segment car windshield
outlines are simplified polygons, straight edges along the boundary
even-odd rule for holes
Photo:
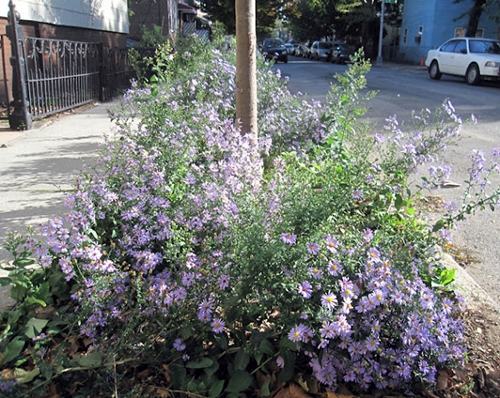
[[[345,54],[354,54],[356,52],[356,48],[355,46],[347,45],[338,46],[340,47],[338,48]]]
[[[471,40],[469,43],[470,51],[472,53],[483,53],[496,54],[500,54],[500,42],[490,41],[475,40]]]
[[[333,44],[331,43],[320,42],[318,45],[319,48],[322,49],[331,49],[333,46]]]
[[[264,47],[278,47],[283,46],[283,42],[279,39],[267,39],[269,40],[265,40],[263,44]]]

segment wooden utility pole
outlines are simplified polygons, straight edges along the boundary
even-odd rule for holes
[[[255,22],[256,6],[255,0],[235,0],[236,18],[236,118],[241,124],[241,129],[242,133],[250,133],[251,137],[251,143],[255,148],[258,144],[257,105],[256,55],[257,50]]]

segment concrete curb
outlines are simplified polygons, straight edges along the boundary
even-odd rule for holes
[[[449,269],[455,269],[455,283],[456,289],[463,294],[468,308],[472,309],[481,307],[485,307],[492,312],[500,315],[500,307],[496,301],[465,271],[453,258],[452,256],[446,253],[442,253],[442,261],[444,266]]]

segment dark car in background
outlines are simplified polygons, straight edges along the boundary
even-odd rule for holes
[[[329,56],[329,60],[334,63],[341,64],[346,64],[351,62],[351,57],[356,53],[358,49],[356,46],[347,44],[339,44],[333,48]]]
[[[281,62],[288,63],[288,52],[286,47],[284,43],[281,39],[277,38],[268,38],[263,41],[261,48],[261,51],[264,56],[266,60],[273,60],[276,62]]]

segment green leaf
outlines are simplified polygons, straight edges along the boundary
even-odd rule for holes
[[[403,204],[403,199],[401,195],[400,194],[396,194],[395,201],[395,206],[398,211],[402,206]]]
[[[16,338],[9,343],[8,343],[3,352],[3,356],[0,362],[0,365],[6,364],[11,361],[17,358],[21,353],[24,347],[25,343],[20,337],[16,337]]]
[[[259,349],[260,352],[269,355],[273,355],[275,350],[273,345],[269,342],[270,341],[266,339],[261,342]]]
[[[266,397],[271,395],[270,388],[271,378],[272,377],[268,376],[263,384],[261,388],[261,396]]]
[[[34,368],[34,369],[25,373],[22,377],[17,379],[17,383],[21,384],[25,384],[30,382],[41,373],[39,368]]]
[[[18,284],[14,284],[11,288],[11,296],[14,300],[19,301],[23,300],[27,291],[27,288],[23,286]]]
[[[27,322],[26,326],[26,330],[25,334],[28,338],[33,339],[34,337],[39,335],[48,322],[48,320],[33,318],[32,318]]]
[[[30,304],[38,304],[42,306],[42,307],[46,307],[47,305],[44,301],[34,297],[30,296],[24,300],[25,303]]]
[[[284,366],[280,373],[278,377],[278,381],[282,382],[286,382],[292,379],[292,378],[294,374],[295,356],[292,351],[285,351],[282,355],[282,357],[284,361]]]
[[[8,286],[11,282],[12,281],[11,278],[7,277],[1,277],[0,280],[0,286]]]
[[[455,280],[455,276],[456,270],[454,269],[444,269],[441,273],[440,278],[440,282],[442,285],[446,285],[451,283]]]
[[[282,349],[295,351],[297,348],[297,343],[293,342],[286,336],[285,336],[280,340],[279,347]]]
[[[440,221],[437,221],[433,228],[432,232],[436,232],[438,231],[444,227],[444,221],[442,220],[438,220]]]
[[[213,361],[213,363],[211,366],[204,369],[205,374],[209,377],[213,375],[219,368],[219,364],[217,361]]]
[[[229,393],[237,393],[242,391],[246,389],[251,385],[253,380],[251,375],[247,371],[237,370],[231,377],[225,391]]]
[[[35,260],[26,258],[19,258],[15,260],[14,259],[13,264],[17,267],[23,267],[23,268],[29,265],[31,265],[35,263]]]
[[[245,351],[243,347],[241,347],[238,351],[235,357],[234,365],[236,370],[245,370],[250,360],[250,355],[246,352]]]
[[[186,368],[195,369],[201,369],[210,367],[213,363],[213,360],[207,357],[203,357],[201,360],[197,361],[188,361],[185,366]]]
[[[78,360],[78,364],[83,367],[90,368],[96,367],[100,366],[103,362],[103,358],[101,353],[97,351],[93,351],[87,355],[83,356],[81,356]]]
[[[214,336],[216,342],[223,351],[226,351],[228,348],[228,339],[226,335],[224,334],[218,334]]]
[[[221,393],[223,389],[224,385],[224,380],[220,380],[213,384],[209,391],[209,398],[214,398],[218,397]]]
[[[187,374],[185,367],[177,364],[173,364],[169,366],[169,371],[173,386],[176,389],[184,389],[186,380],[186,372]]]

